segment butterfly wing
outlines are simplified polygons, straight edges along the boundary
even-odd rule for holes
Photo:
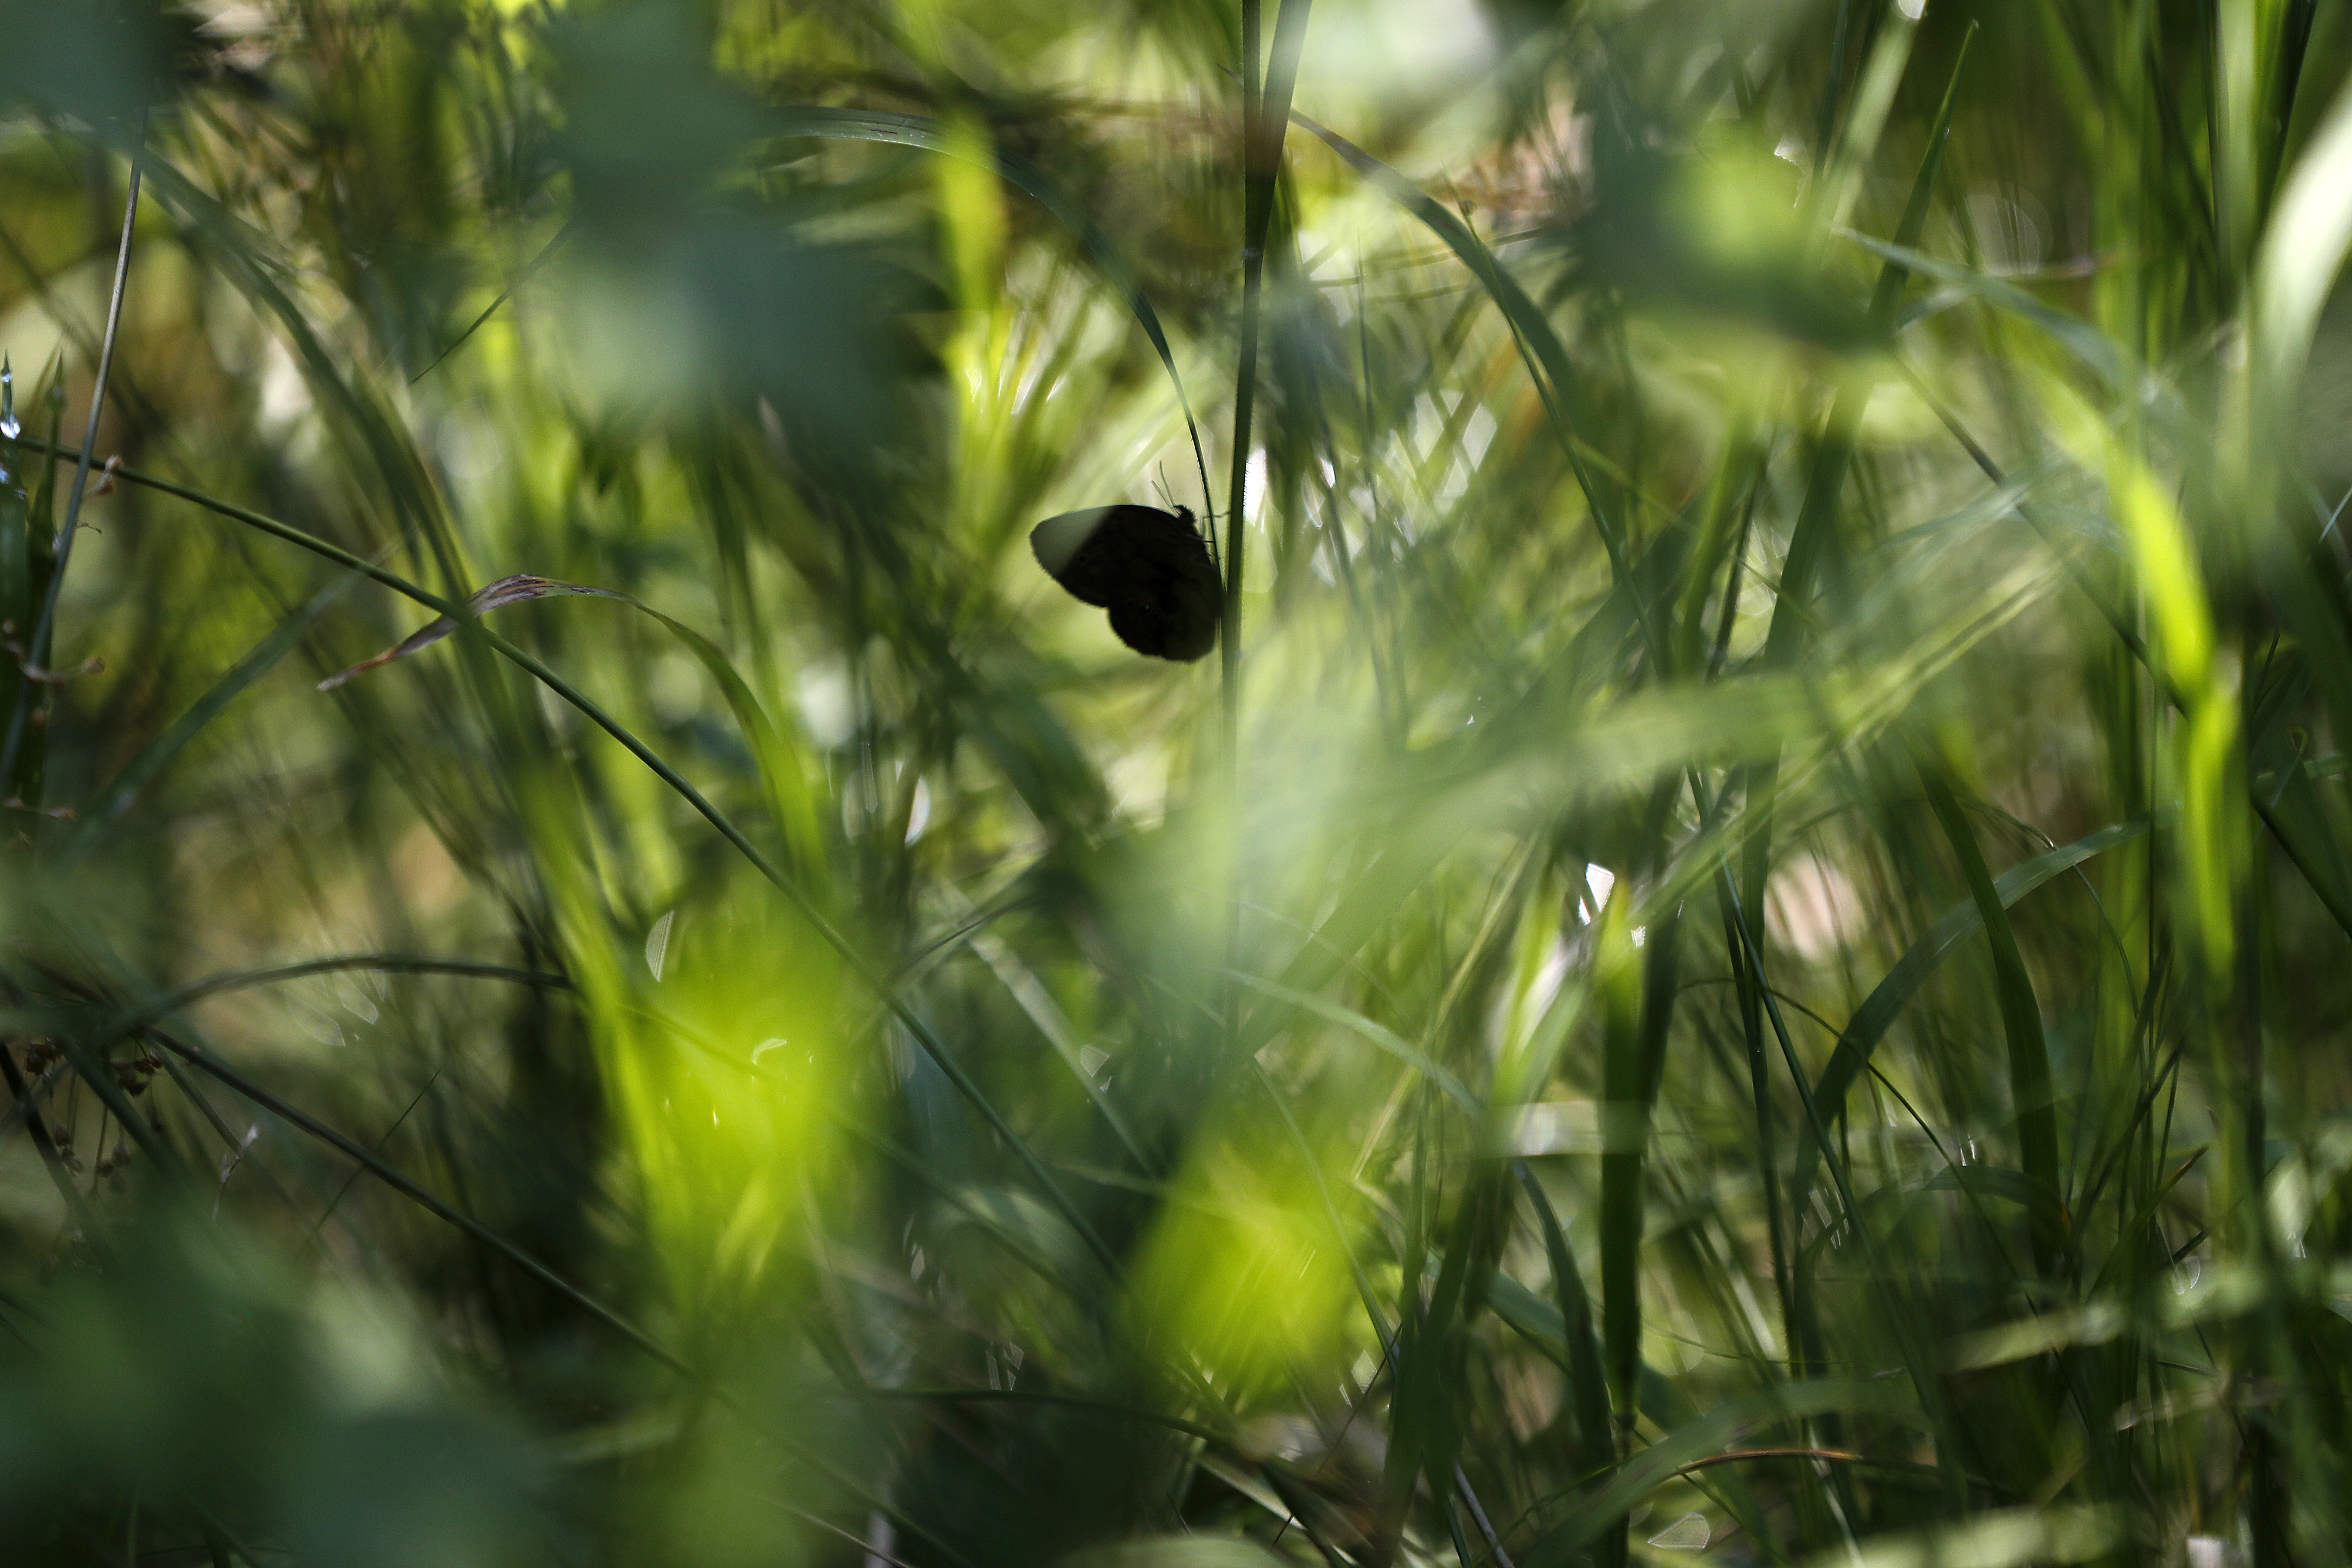
[[[1110,548],[1090,549],[1115,514],[1152,510],[1130,506],[1092,508],[1057,515],[1036,525],[1029,535],[1034,555],[1046,573],[1081,602],[1098,607],[1108,607],[1115,587],[1116,565]]]
[[[1123,579],[1109,605],[1111,627],[1129,647],[1149,656],[1183,662],[1200,658],[1214,647],[1222,605],[1221,587],[1203,541],[1191,526],[1168,513],[1136,508],[1144,517],[1118,520]]]
[[[1222,600],[1218,580],[1202,539],[1187,521],[1156,508],[1123,505],[1062,514],[1043,521],[1031,533],[1032,549],[1042,566],[1076,598],[1108,609],[1112,629],[1129,647],[1147,656],[1177,660],[1196,660],[1214,647]]]

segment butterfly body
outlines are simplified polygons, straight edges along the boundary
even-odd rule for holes
[[[1032,552],[1047,574],[1081,602],[1107,609],[1112,629],[1128,647],[1146,656],[1181,661],[1198,659],[1214,647],[1222,608],[1221,587],[1204,541],[1194,528],[1192,514],[1181,507],[1173,513],[1132,504],[1083,510],[1049,518],[1031,531]]]

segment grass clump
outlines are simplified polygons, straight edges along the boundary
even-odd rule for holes
[[[8,640],[0,1061],[0,1524],[13,1561],[1041,1564],[1298,1562],[1612,1568],[1636,1562],[2320,1564],[2347,1558],[2347,936],[2352,936],[2352,593],[2347,593],[2352,33],[2330,6],[1381,4],[1087,10],[294,0],[272,5],[0,7],[1,613]],[[1030,559],[1040,518],[1128,501],[1207,517],[1223,592],[1217,658],[1139,659]]]

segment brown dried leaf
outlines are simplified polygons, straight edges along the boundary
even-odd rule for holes
[[[630,602],[628,595],[604,589],[554,580],[520,573],[487,584],[469,597],[467,607],[476,617],[514,603],[564,595],[593,595]],[[358,675],[405,657],[449,636],[457,627],[451,616],[439,616],[393,647],[320,681],[318,690],[330,690]]]

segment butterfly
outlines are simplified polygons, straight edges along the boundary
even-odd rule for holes
[[[1058,514],[1037,524],[1029,536],[1033,552],[1044,570],[1080,602],[1108,609],[1110,627],[1129,647],[1150,657],[1182,661],[1199,659],[1215,646],[1223,599],[1216,571],[1190,510],[1180,506],[1173,513],[1141,505],[1123,504]]]

